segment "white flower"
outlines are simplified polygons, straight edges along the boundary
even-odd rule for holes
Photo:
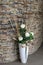
[[[33,40],[30,41],[33,42]]]
[[[21,24],[21,28],[25,28],[25,24]]]
[[[34,33],[33,32],[29,32],[33,35],[34,37]]]
[[[23,37],[21,35],[18,39],[20,40],[18,41],[22,41],[23,39]]]
[[[25,34],[26,37],[29,37],[30,35],[27,31]]]

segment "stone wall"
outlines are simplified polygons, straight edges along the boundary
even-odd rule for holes
[[[42,19],[43,15],[43,11],[41,10],[43,10],[42,3],[43,1],[41,0],[0,0],[0,62],[3,62],[1,63],[6,62],[11,62],[18,59],[18,45],[14,40],[13,38],[16,38],[16,32],[17,34],[16,29],[15,22],[20,23],[26,23],[27,29],[27,31],[30,31],[28,32],[33,31],[34,33],[34,41],[30,43],[29,48],[30,48],[29,53],[30,54],[31,54],[37,50],[40,46],[42,42],[42,36],[43,30],[42,32],[43,28],[43,17]]]

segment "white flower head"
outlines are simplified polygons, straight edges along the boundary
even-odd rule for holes
[[[33,42],[33,40],[30,41]]]
[[[30,35],[27,31],[25,34],[26,37],[29,37]]]
[[[25,24],[21,24],[20,28],[21,26],[21,28],[25,28]]]
[[[34,37],[34,33],[33,32],[29,32],[33,35]]]
[[[21,35],[18,39],[20,40],[18,41],[22,41],[23,39],[23,37]]]

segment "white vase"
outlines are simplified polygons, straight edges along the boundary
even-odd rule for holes
[[[19,48],[20,58],[22,63],[27,63],[28,55],[28,46],[25,44],[19,44]]]

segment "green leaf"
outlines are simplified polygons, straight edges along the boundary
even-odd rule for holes
[[[33,35],[31,33],[29,39],[30,37],[30,40],[34,39]]]

